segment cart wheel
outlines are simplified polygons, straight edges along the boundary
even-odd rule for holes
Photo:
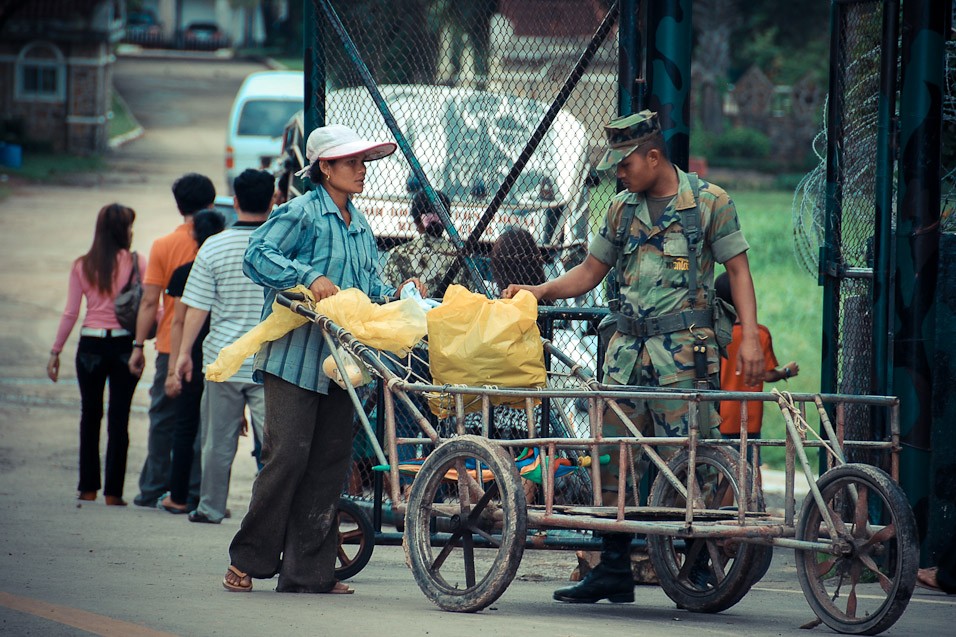
[[[336,562],[335,575],[338,580],[346,580],[358,574],[368,563],[374,550],[375,534],[371,520],[357,504],[347,498],[340,498],[338,505],[338,511],[339,543]]]
[[[845,544],[837,555],[825,550],[796,550],[796,565],[800,583],[809,604],[817,616],[832,629],[841,633],[875,635],[892,626],[904,611],[914,589],[918,565],[917,531],[914,516],[904,493],[885,472],[875,467],[861,464],[847,464],[830,469],[816,482],[833,522],[833,529],[829,528],[812,493],[805,499],[796,531],[796,539],[814,542]]]
[[[453,439],[436,448],[426,459],[412,485],[406,514],[405,547],[416,581],[426,596],[445,611],[476,612],[493,603],[513,580],[522,556],[526,539],[526,501],[513,458],[503,449],[478,436],[465,435]],[[432,531],[451,534],[444,546],[432,548]],[[482,483],[474,478],[482,475]]]
[[[672,536],[649,535],[647,539],[649,557],[664,591],[678,606],[690,611],[711,613],[723,611],[738,603],[753,584],[765,573],[772,555],[772,547],[722,538],[704,539],[687,539],[678,544]],[[739,457],[735,450],[703,447],[697,449],[695,475],[706,509],[718,509],[729,491],[732,495],[731,502],[736,509],[739,493],[736,476]],[[663,476],[659,475],[653,484],[649,497],[649,505],[653,507],[685,507],[685,500]],[[682,449],[667,464],[680,481],[686,485],[690,453]],[[748,465],[747,481],[752,483],[751,470]]]

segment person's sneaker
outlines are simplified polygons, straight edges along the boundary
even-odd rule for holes
[[[575,585],[563,588],[554,592],[553,599],[564,602],[573,603],[595,603],[605,598],[612,603],[629,603],[634,601],[634,580],[631,572],[621,573],[607,572],[600,564]]]
[[[188,521],[196,523],[219,524],[222,521],[215,521],[203,514],[198,511],[193,511],[188,514]]]

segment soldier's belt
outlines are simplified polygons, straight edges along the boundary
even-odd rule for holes
[[[692,327],[703,328],[709,328],[713,326],[712,311],[708,309],[700,309],[696,310],[690,310],[641,319],[620,314],[616,314],[617,330],[623,333],[636,337],[649,337],[686,330]]]

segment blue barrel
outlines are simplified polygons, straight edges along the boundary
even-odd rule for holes
[[[23,148],[18,144],[8,144],[0,143],[0,163],[11,168],[18,168],[23,165]]]
[[[22,165],[22,147],[18,144],[12,144],[0,143],[0,164],[16,169],[20,168]]]

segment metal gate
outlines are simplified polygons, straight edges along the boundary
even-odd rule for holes
[[[367,216],[384,254],[384,277],[396,286],[409,276],[420,276],[436,297],[452,282],[495,297],[509,283],[535,283],[555,277],[582,260],[616,186],[612,174],[601,178],[591,169],[603,148],[603,124],[634,102],[619,98],[618,3],[573,1],[540,3],[503,0],[397,0],[391,3],[314,0],[306,5],[306,98],[301,133],[323,124],[345,124],[369,139],[396,140],[400,152],[369,164],[363,193],[352,200]],[[597,335],[587,322],[559,317],[549,327],[552,342],[593,371],[597,370]],[[416,226],[410,212],[416,198],[426,201],[425,210],[441,219],[445,235],[422,242],[423,226]],[[368,457],[359,449],[347,493],[366,498],[371,485]],[[629,18],[623,45],[635,46],[638,2],[624,1]],[[395,247],[418,238],[428,253],[409,256]],[[570,305],[605,306],[604,292],[600,289]],[[586,408],[572,421],[582,429],[566,434],[587,435]]]

